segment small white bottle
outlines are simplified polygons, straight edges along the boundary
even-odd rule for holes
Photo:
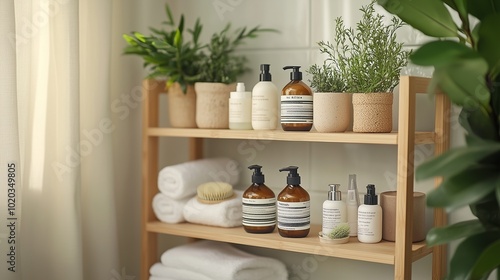
[[[252,128],[255,130],[273,130],[277,128],[279,116],[278,113],[278,104],[279,91],[277,87],[272,83],[272,79],[269,70],[270,64],[261,64],[260,69],[261,69],[260,80],[254,87],[252,91]]]
[[[347,205],[347,221],[350,227],[350,236],[357,236],[358,214],[358,209],[360,205],[359,198],[358,190],[357,189],[356,174],[350,174],[349,179],[347,195],[346,203]]]
[[[229,104],[229,129],[242,130],[251,130],[252,128],[251,120],[252,108],[252,93],[248,91],[245,91],[245,87],[244,83],[237,83],[236,91],[230,93]]]
[[[347,207],[345,203],[341,200],[340,184],[329,184],[330,190],[328,193],[328,199],[324,201],[323,206],[323,215],[322,232],[324,236],[329,235],[335,227],[339,225],[347,222]]]
[[[378,201],[377,196],[375,193],[375,185],[370,184],[366,187],[367,189],[367,193],[364,197],[364,204],[359,206],[358,211],[358,240],[363,243],[376,243],[381,241],[382,237],[382,208],[378,205]]]

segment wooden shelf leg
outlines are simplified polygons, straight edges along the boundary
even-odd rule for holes
[[[395,259],[395,279],[402,280],[407,279],[411,279],[412,262],[412,233],[413,201],[414,163],[415,127],[415,105],[416,93],[412,90],[411,77],[403,76],[400,81],[399,106],[399,110],[398,147],[397,182],[396,214]]]

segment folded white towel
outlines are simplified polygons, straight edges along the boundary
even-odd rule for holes
[[[155,263],[150,269],[150,276],[149,280],[215,280],[202,274],[192,271],[177,268],[167,267],[160,263]]]
[[[202,159],[165,167],[160,170],[158,177],[158,186],[159,190],[170,198],[179,199],[190,197],[196,194],[196,190],[199,185],[207,182],[220,181],[233,185],[238,184],[240,172],[237,161],[226,158],[215,158],[211,159]]]
[[[178,223],[185,222],[183,211],[184,208],[190,198],[188,198],[177,200],[168,197],[162,193],[157,193],[154,197],[152,203],[152,207],[155,214],[158,219],[163,222],[168,223]]]
[[[222,280],[287,280],[288,274],[285,265],[280,261],[275,259],[253,255],[240,250],[226,243],[207,240],[203,240],[172,248],[163,253],[161,257],[161,263],[167,267],[176,268],[187,270],[208,276],[213,279]]]
[[[183,212],[185,220],[191,223],[201,224],[213,226],[226,227],[236,227],[242,225],[242,191],[234,190],[235,196],[234,198],[220,202],[216,204],[205,204],[198,201],[196,196],[190,199],[185,206]]]

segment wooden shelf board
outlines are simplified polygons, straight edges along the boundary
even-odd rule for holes
[[[358,242],[357,237],[351,237],[348,243],[344,244],[329,244],[319,243],[318,234],[321,229],[320,225],[312,225],[311,230],[308,236],[304,238],[284,238],[280,236],[276,230],[270,234],[252,234],[246,233],[242,227],[230,228],[226,228],[214,227],[188,223],[174,224],[169,224],[157,221],[147,223],[146,230],[151,232],[195,238],[212,240],[232,243],[287,251],[318,255],[371,262],[394,265],[395,243],[384,241],[374,244],[365,244]],[[433,251],[426,246],[424,242],[414,243],[412,247],[413,257],[413,262],[431,253]]]
[[[315,131],[305,132],[298,132],[278,130],[240,130],[218,129],[179,128],[163,128],[156,127],[152,128],[148,128],[147,132],[149,136],[166,137],[182,137],[205,138],[230,139],[245,139],[266,140],[289,141],[312,142],[344,143],[363,144],[376,144],[397,145],[398,141],[398,137],[397,132],[385,133],[357,133],[353,132],[335,133],[320,133]],[[435,136],[434,132],[415,132],[415,144],[430,144],[434,143]]]

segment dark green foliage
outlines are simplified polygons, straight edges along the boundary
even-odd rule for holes
[[[455,148],[419,166],[416,174],[417,180],[441,176],[443,180],[440,186],[429,193],[427,202],[428,206],[445,208],[449,212],[467,205],[477,219],[430,230],[426,240],[431,245],[444,244],[456,240],[461,241],[451,259],[448,279],[485,279],[497,268],[497,280],[500,273],[500,103],[500,37],[498,33],[500,26],[500,0],[379,0],[380,4],[388,11],[397,15],[407,23],[428,35],[439,39],[422,45],[410,58],[415,64],[435,67],[430,93],[440,88],[450,99],[453,103],[462,107],[459,117],[460,124],[466,131],[466,146]],[[446,5],[457,13],[459,21],[454,23]],[[476,25],[472,24],[471,15],[477,18]]]

